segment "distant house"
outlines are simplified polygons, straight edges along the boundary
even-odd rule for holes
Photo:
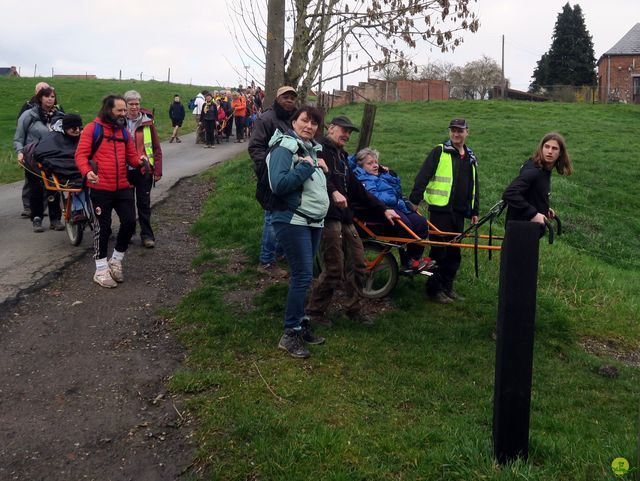
[[[54,74],[53,77],[56,78],[67,78],[86,79],[95,79],[97,78],[95,74]]]
[[[0,67],[0,76],[13,76],[18,77],[20,76],[15,66],[10,66],[12,67]]]
[[[640,103],[640,23],[636,23],[629,32],[625,35],[608,51],[603,54],[598,61],[599,98],[604,102]]]

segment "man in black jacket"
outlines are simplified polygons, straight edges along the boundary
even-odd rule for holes
[[[323,270],[310,293],[306,311],[311,323],[329,327],[333,324],[325,315],[336,289],[344,279],[347,299],[343,307],[348,318],[371,326],[374,322],[362,313],[362,289],[365,277],[365,268],[364,252],[361,240],[353,222],[353,208],[355,203],[360,208],[370,210],[375,215],[384,216],[393,225],[393,219],[399,218],[397,213],[369,194],[350,169],[348,163],[348,155],[344,148],[353,131],[359,131],[346,116],[337,116],[330,122],[326,136],[320,140],[323,150],[317,155],[324,159],[329,170],[327,174],[327,187],[330,199],[330,206],[326,216],[319,250],[323,261]]]
[[[291,123],[290,119],[296,108],[297,92],[292,86],[282,86],[277,90],[276,99],[271,109],[267,109],[256,121],[253,127],[248,147],[249,154],[254,163],[254,170],[259,181],[266,166],[266,158],[269,152],[269,142],[276,130],[285,133],[291,129]],[[258,186],[256,192],[256,198],[264,210],[264,219],[260,258],[261,268],[277,277],[283,276],[287,273],[277,266],[276,245],[275,233],[271,224],[271,216],[270,195]]]
[[[449,139],[433,149],[424,162],[414,181],[414,186],[409,198],[411,202],[418,205],[422,199],[428,203],[429,219],[439,230],[447,232],[462,232],[464,228],[465,218],[470,218],[472,224],[477,223],[479,208],[479,188],[477,174],[477,159],[474,153],[465,143],[468,133],[468,127],[465,119],[453,119],[449,125]],[[442,304],[448,304],[456,300],[464,300],[463,296],[457,293],[453,288],[453,283],[461,262],[461,252],[459,247],[432,246],[429,256],[436,261],[438,268],[427,282],[427,293],[433,301]],[[438,237],[439,242],[448,238]]]

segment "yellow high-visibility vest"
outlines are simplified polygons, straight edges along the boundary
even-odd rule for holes
[[[145,151],[149,161],[150,167],[154,167],[155,162],[152,142],[151,129],[149,125],[143,126],[143,140]]]
[[[424,193],[424,199],[429,205],[438,206],[445,206],[449,204],[453,183],[453,163],[451,154],[444,151],[444,144],[439,144],[442,150],[436,171],[433,177],[428,183]],[[476,166],[472,163],[472,209],[475,209],[476,173]]]

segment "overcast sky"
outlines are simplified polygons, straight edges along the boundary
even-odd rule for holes
[[[252,77],[263,78],[259,68],[246,59],[242,59],[234,46],[228,26],[230,13],[224,0],[182,0],[178,1],[154,0],[59,0],[55,2],[40,0],[1,0],[2,26],[0,30],[0,67],[16,65],[23,76],[50,76],[52,71],[61,74],[94,74],[101,78],[118,78],[121,69],[123,78],[136,78],[166,80],[170,68],[172,81],[202,85],[237,85]],[[477,34],[464,33],[464,43],[453,52],[444,54],[424,43],[406,53],[419,65],[441,60],[460,65],[486,55],[501,63],[501,36],[505,35],[505,73],[514,88],[526,90],[537,61],[550,46],[556,19],[566,0],[479,0],[471,7],[479,14],[481,25]],[[582,7],[587,28],[593,39],[596,59],[609,49],[640,20],[640,0],[584,0],[577,3]],[[325,64],[325,76],[339,72],[338,60]],[[346,77],[345,83],[356,83],[366,78],[366,72]],[[351,59],[346,70],[355,68],[361,60]],[[255,4],[267,0],[250,0]],[[337,80],[328,86],[337,87]]]

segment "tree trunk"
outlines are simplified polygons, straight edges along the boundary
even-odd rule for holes
[[[267,28],[266,51],[265,86],[265,95],[264,106],[270,106],[275,99],[277,89],[284,84],[284,44],[285,22],[285,0],[268,0],[268,11]]]

